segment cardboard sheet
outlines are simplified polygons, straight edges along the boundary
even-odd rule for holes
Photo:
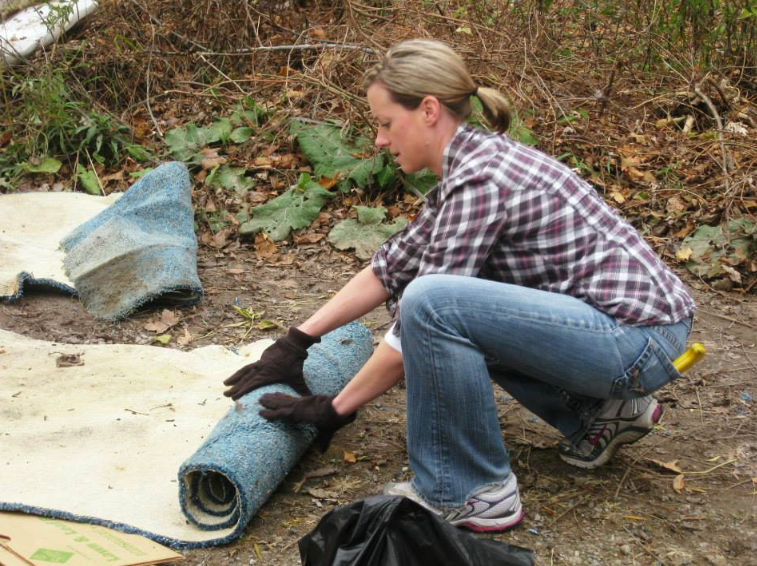
[[[181,555],[142,536],[122,533],[100,526],[42,517],[20,513],[0,512],[0,566],[48,566],[52,564],[64,564],[68,566],[91,566],[99,564],[107,564],[111,566],[139,566],[179,561],[183,559]]]

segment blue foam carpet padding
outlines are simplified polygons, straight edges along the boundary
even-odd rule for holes
[[[218,544],[230,541],[241,535],[245,526],[301,457],[316,436],[316,430],[312,426],[269,422],[257,414],[260,407],[258,400],[262,394],[277,391],[292,394],[293,390],[285,386],[274,385],[259,389],[241,398],[219,423],[200,448],[179,469],[180,501],[186,518],[201,529],[215,530],[237,525],[234,531],[223,539],[200,545]],[[304,368],[305,378],[312,392],[317,395],[336,395],[365,363],[372,353],[372,340],[369,330],[357,323],[351,323],[324,336],[321,343],[311,347]]]
[[[72,287],[63,283],[51,279],[43,278],[35,278],[32,273],[22,272],[18,274],[17,293],[0,296],[0,299],[10,302],[16,301],[24,296],[24,290],[32,290],[34,289],[59,291],[70,294],[76,294],[76,290]]]
[[[185,165],[176,161],[161,165],[141,178],[117,201],[104,211],[75,229],[61,241],[61,247],[67,253],[64,263],[65,274],[73,281],[77,292],[86,309],[96,318],[113,321],[123,318],[145,303],[157,299],[174,304],[189,305],[197,303],[202,296],[202,287],[198,276],[196,259],[197,245],[194,229],[194,216],[191,201],[191,182]]]

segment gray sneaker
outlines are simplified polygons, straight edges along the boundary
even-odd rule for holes
[[[387,495],[395,495],[407,497],[444,519],[454,526],[463,527],[478,532],[490,532],[506,530],[518,524],[522,520],[524,514],[520,500],[516,476],[512,472],[508,479],[500,484],[486,487],[470,496],[464,505],[444,513],[425,502],[415,491],[410,482],[390,483],[385,486],[383,493]]]
[[[651,395],[645,397],[626,401],[620,400],[609,400],[603,406],[599,415],[587,434],[576,446],[566,440],[561,441],[558,446],[562,460],[572,465],[591,470],[608,462],[621,445],[634,443],[648,434],[661,419],[664,409]]]

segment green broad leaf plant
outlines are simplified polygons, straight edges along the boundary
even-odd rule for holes
[[[291,231],[306,227],[318,217],[321,209],[334,195],[312,179],[309,174],[302,174],[297,184],[281,195],[262,205],[252,208],[248,214],[242,213],[237,216],[240,223],[239,230],[240,236],[250,236],[262,231],[274,241],[280,241],[287,237]]]
[[[741,273],[757,273],[757,223],[744,217],[731,220],[724,224],[717,226],[702,225],[682,241],[682,250],[685,254],[687,269],[697,276],[708,279],[726,276],[736,283],[741,283]]]
[[[254,186],[255,182],[249,177],[245,175],[246,169],[242,167],[233,167],[225,164],[214,168],[205,180],[206,184],[213,187],[219,187],[233,191],[241,196]]]
[[[314,167],[315,177],[339,178],[338,190],[347,191],[354,187],[364,189],[373,184],[385,189],[395,181],[395,168],[388,163],[386,155],[381,153],[371,157],[372,143],[364,137],[355,137],[351,144],[343,139],[339,128],[326,124],[313,125],[294,120],[290,124],[290,131],[299,144],[303,153]]]
[[[385,223],[384,220],[387,210],[384,206],[373,208],[361,206],[353,207],[357,212],[357,219],[346,219],[336,225],[331,231],[328,236],[329,241],[337,248],[341,250],[354,248],[358,259],[368,259],[381,245],[388,238],[404,228],[409,222],[403,217],[399,217],[392,223]]]

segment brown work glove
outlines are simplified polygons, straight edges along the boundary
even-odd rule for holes
[[[278,339],[264,351],[259,361],[245,366],[224,381],[223,384],[230,387],[224,394],[236,401],[241,397],[254,390],[266,385],[277,383],[289,385],[298,393],[303,396],[308,396],[312,394],[303,377],[303,364],[308,355],[307,348],[320,341],[320,337],[313,337],[293,327],[289,329],[287,336]]]
[[[332,406],[333,396],[319,395],[299,398],[280,393],[271,393],[262,395],[259,402],[265,408],[258,413],[269,421],[281,420],[292,423],[302,423],[314,425],[318,430],[316,442],[321,452],[325,452],[329,445],[333,434],[340,428],[355,420],[357,412],[342,416],[338,415]]]

